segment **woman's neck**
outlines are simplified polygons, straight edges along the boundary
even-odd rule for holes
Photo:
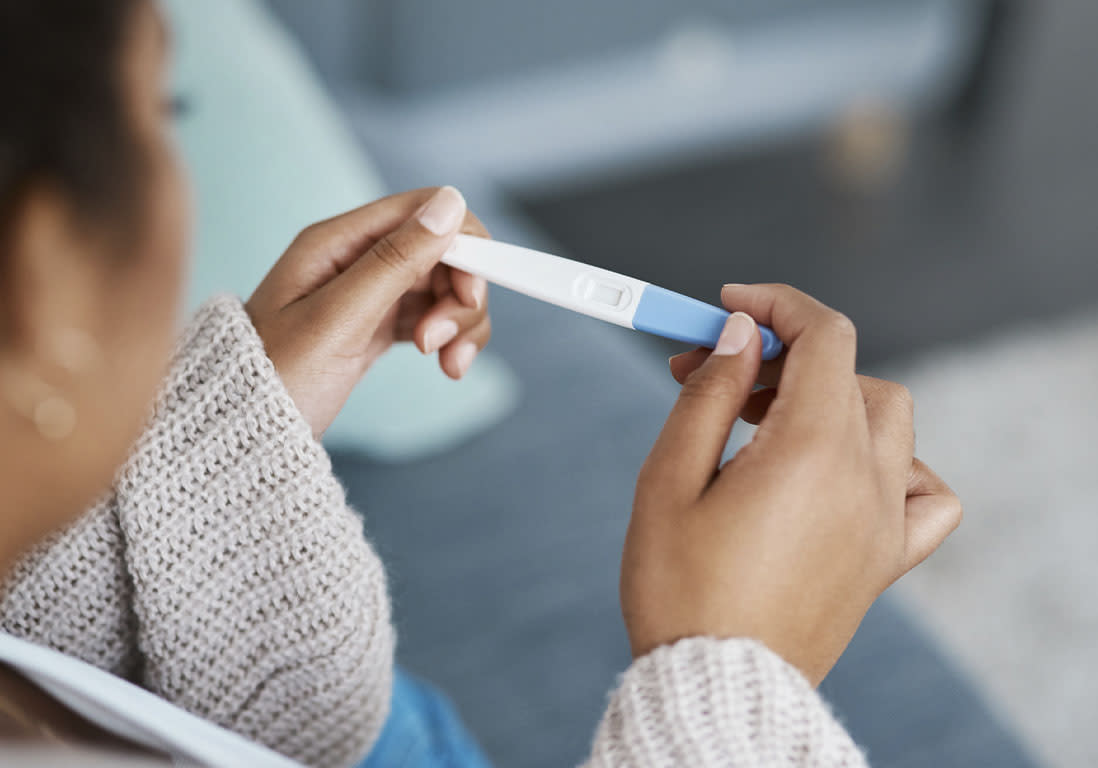
[[[6,422],[0,411],[0,579],[4,578],[20,557],[57,526],[54,521],[63,515],[50,500],[50,495],[59,495],[57,488],[64,485],[64,479],[56,477],[49,481],[44,465],[47,460],[39,446],[32,445],[22,434],[22,425]]]
[[[3,477],[4,473],[0,471],[0,582],[6,577],[21,555],[34,544],[34,537],[28,529],[27,521],[22,512],[27,508],[23,506],[24,501],[18,493],[12,493],[12,486],[9,478]]]

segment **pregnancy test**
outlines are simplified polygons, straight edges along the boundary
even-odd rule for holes
[[[568,259],[522,247],[460,234],[453,249],[441,260],[447,265],[481,277],[490,282],[542,301],[621,326],[711,349],[715,346],[730,313],[725,310],[637,279]],[[771,329],[760,326],[763,360],[772,360],[780,354],[783,345]]]

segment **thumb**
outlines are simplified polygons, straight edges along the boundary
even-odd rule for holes
[[[705,490],[717,469],[733,426],[752,391],[759,370],[761,358],[761,340],[755,321],[747,314],[739,312],[730,316],[713,352],[705,362],[690,374],[644,468],[641,483],[652,483],[652,490],[661,494],[673,494],[677,500],[694,500]]]
[[[928,558],[961,523],[963,510],[960,500],[948,485],[922,461],[914,458],[908,484],[905,517],[905,550],[903,568],[905,573]]]
[[[340,308],[349,310],[369,329],[375,328],[384,316],[419,279],[439,263],[464,223],[467,207],[464,198],[456,188],[447,186],[441,188],[406,221],[394,230],[381,237],[338,278],[326,286],[324,301],[340,316]]]

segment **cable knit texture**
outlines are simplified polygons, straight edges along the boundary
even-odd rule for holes
[[[44,543],[17,566],[0,594],[0,630],[59,650],[139,683],[177,705],[313,766],[348,765],[360,759],[377,737],[387,715],[392,684],[394,639],[384,572],[332,472],[329,460],[285,391],[238,299],[218,298],[205,305],[185,333],[151,423],[119,475],[114,492],[74,524]],[[752,641],[697,638],[655,651],[625,672],[596,737],[588,768],[748,766],[865,766],[861,754],[805,679],[777,656]]]
[[[387,715],[391,690],[394,639],[383,567],[363,536],[360,519],[349,509],[326,454],[294,406],[239,301],[226,296],[205,304],[185,333],[149,427],[120,473],[112,496],[26,558],[8,579],[0,607],[0,624],[7,632],[51,647],[138,682],[177,705],[313,766],[349,765],[361,758],[376,738]]]

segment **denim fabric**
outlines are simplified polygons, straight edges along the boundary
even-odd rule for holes
[[[469,732],[465,728],[451,702],[440,692],[431,686],[414,678],[398,667],[395,673],[391,712],[377,743],[359,768],[490,768],[490,764]]]
[[[639,335],[498,290],[492,296],[495,347],[522,377],[525,404],[499,427],[449,455],[394,466],[343,453],[335,461],[355,507],[366,512],[368,532],[389,570],[401,661],[447,690],[492,761],[508,768],[555,768],[578,764],[586,756],[616,677],[631,661],[617,597],[621,549],[631,509],[636,474],[666,417],[679,388]],[[896,600],[885,597],[869,614],[846,654],[822,689],[876,768],[1035,768],[1012,729],[984,704],[980,694]]]

